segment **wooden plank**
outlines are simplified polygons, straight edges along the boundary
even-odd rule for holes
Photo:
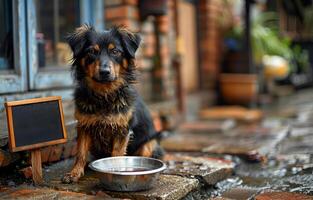
[[[20,105],[24,105],[28,104],[44,102],[60,100],[62,98],[59,96],[53,96],[51,97],[47,97],[37,98],[21,100],[15,101],[7,102],[4,104],[8,107]]]
[[[58,140],[51,141],[47,142],[44,142],[36,144],[28,145],[20,147],[15,147],[14,145],[14,148],[10,149],[12,152],[15,152],[27,150],[38,148],[44,147],[47,146],[59,144],[66,143],[67,141],[67,139],[60,139]]]
[[[44,102],[60,100],[62,98],[59,96],[53,96],[51,97],[45,97],[29,99],[13,101],[9,102],[7,102],[4,104],[8,107],[20,105],[24,105],[28,104]]]
[[[67,138],[67,134],[65,126],[64,117],[63,109],[62,105],[62,101],[60,97],[58,101],[59,105],[59,110],[60,114],[61,122],[63,133],[63,137],[65,140],[66,142]]]
[[[31,155],[32,173],[32,177],[35,184],[41,184],[43,181],[42,174],[42,170],[41,155],[41,151],[38,149],[31,151]]]
[[[7,120],[7,126],[9,130],[9,147],[16,146],[14,138],[14,131],[13,124],[12,111],[12,107],[10,106],[6,106]],[[11,151],[13,150],[11,149],[10,149]]]

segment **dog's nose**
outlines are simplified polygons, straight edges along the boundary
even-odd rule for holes
[[[100,77],[101,76],[109,76],[110,75],[110,71],[109,67],[101,67],[99,70]]]

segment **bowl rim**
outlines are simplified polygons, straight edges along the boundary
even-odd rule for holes
[[[110,174],[119,175],[145,175],[158,173],[165,170],[167,167],[165,163],[161,160],[153,158],[148,157],[134,156],[118,156],[114,157],[109,157],[103,158],[90,162],[88,166],[93,170],[98,172]],[[126,172],[110,171],[102,170],[93,166],[94,163],[104,160],[116,159],[117,158],[127,158],[144,159],[156,161],[162,164],[162,166],[158,168],[151,170],[142,171],[136,172]]]

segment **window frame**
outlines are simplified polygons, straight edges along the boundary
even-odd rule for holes
[[[38,52],[36,40],[37,25],[36,10],[35,0],[26,0],[26,7],[27,29],[28,53],[28,81],[29,85],[28,86],[30,90],[72,87],[74,82],[72,76],[71,72],[68,68],[62,69],[53,68],[46,70],[40,70],[38,64]],[[103,0],[80,0],[79,2],[80,14],[79,12],[80,20],[80,24],[85,24],[85,23],[94,25],[97,30],[102,30],[104,26],[103,19]]]
[[[27,51],[26,36],[26,21],[25,17],[26,15],[25,4],[25,0],[12,0],[12,4],[13,40],[14,56],[14,60],[13,69],[3,70],[0,71],[0,93],[2,94],[18,92],[24,92],[27,88]]]

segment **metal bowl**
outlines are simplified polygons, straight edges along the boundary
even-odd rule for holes
[[[166,169],[166,165],[160,160],[145,157],[125,156],[120,157],[113,157],[105,158],[94,161],[89,164],[89,167],[97,173],[97,175],[101,182],[101,184],[105,189],[113,191],[138,191],[147,190],[153,187],[154,182],[156,181],[158,177],[160,172]]]

